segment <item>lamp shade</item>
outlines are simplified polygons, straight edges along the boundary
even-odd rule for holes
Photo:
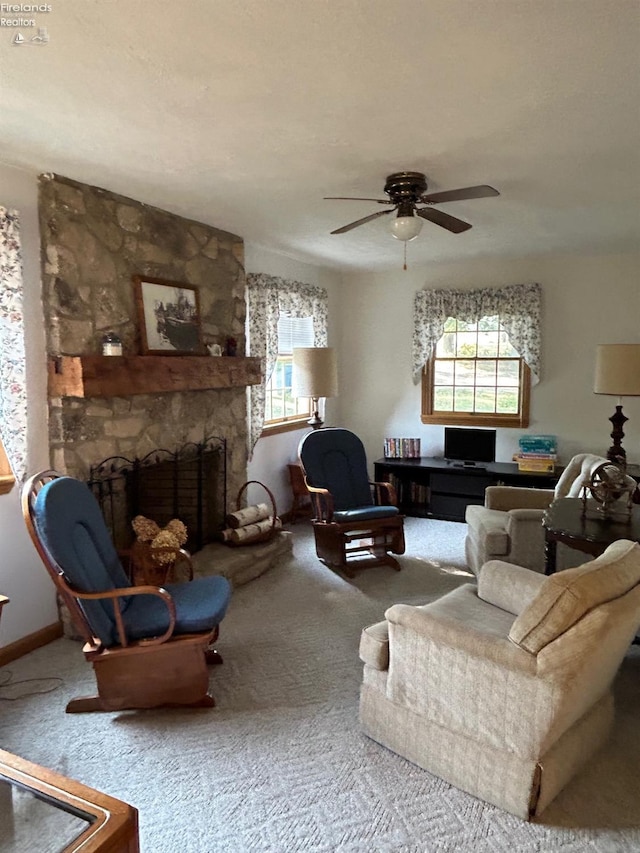
[[[316,398],[337,396],[338,391],[336,354],[334,349],[329,347],[293,347],[292,393],[294,397],[307,397]]]
[[[594,393],[611,395],[620,397],[640,395],[640,344],[606,344],[597,346],[594,388]]]

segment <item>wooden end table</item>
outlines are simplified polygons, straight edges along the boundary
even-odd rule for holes
[[[550,575],[556,571],[556,559],[557,543],[561,542],[569,547],[593,556],[600,556],[612,542],[621,539],[640,541],[640,506],[636,505],[632,507],[631,519],[627,520],[622,514],[606,519],[597,511],[598,503],[592,500],[587,500],[587,514],[583,514],[583,498],[561,498],[554,501],[545,512],[543,518],[543,525],[545,533],[545,574]]]

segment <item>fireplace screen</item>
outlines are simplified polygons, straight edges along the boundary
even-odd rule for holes
[[[195,552],[216,538],[222,528],[226,511],[227,474],[226,467],[226,439],[212,435],[199,443],[189,443],[174,451],[162,449],[152,451],[143,458],[131,460],[121,456],[111,457],[90,468],[89,486],[97,498],[117,549],[129,548],[133,539],[131,521],[137,515],[144,515],[154,520],[162,527],[172,518],[180,518],[187,527],[189,537],[186,546],[188,550]]]

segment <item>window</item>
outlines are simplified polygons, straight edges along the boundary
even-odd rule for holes
[[[527,427],[529,422],[530,370],[512,344],[500,321],[499,315],[481,317],[477,322],[465,322],[452,317],[447,318],[442,336],[437,343],[434,356],[425,363],[422,381],[422,422],[470,425]]]
[[[265,428],[272,432],[278,429],[297,428],[311,415],[311,400],[307,398],[295,398],[292,394],[292,355],[294,347],[314,346],[313,317],[298,317],[280,316],[278,323],[278,354],[274,369],[266,384],[265,409]]]
[[[264,380],[258,385],[248,387],[250,421],[248,441],[249,454],[252,455],[257,442],[265,432],[266,384],[269,379],[280,351],[284,355],[292,353],[293,344],[287,353],[279,349],[278,336],[278,321],[285,318],[310,318],[313,329],[313,339],[306,335],[295,344],[317,347],[327,347],[328,305],[328,294],[325,288],[285,279],[263,273],[247,273],[247,338],[250,355],[261,358]],[[299,410],[299,417],[291,422],[273,421],[265,434],[301,427],[305,416]],[[310,320],[306,319],[304,323],[309,324]]]

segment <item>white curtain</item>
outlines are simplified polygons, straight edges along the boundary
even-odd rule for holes
[[[265,274],[247,274],[247,307],[249,354],[261,358],[263,380],[261,385],[249,386],[250,398],[249,453],[252,453],[264,427],[265,399],[266,384],[273,371],[278,353],[278,321],[281,315],[313,318],[314,346],[321,347],[327,346],[327,329],[328,295],[326,289],[320,287]]]
[[[27,408],[25,374],[24,323],[23,312],[22,257],[19,230],[19,217],[17,211],[0,206],[0,435],[4,449],[16,479],[21,482],[26,476]]]
[[[541,375],[541,287],[536,283],[470,290],[423,290],[416,293],[414,305],[413,360],[413,382],[419,382],[425,362],[433,355],[437,343],[442,336],[447,318],[452,317],[469,323],[476,322],[483,316],[500,316],[500,321],[512,345],[530,368],[532,376],[532,384],[537,384]]]

